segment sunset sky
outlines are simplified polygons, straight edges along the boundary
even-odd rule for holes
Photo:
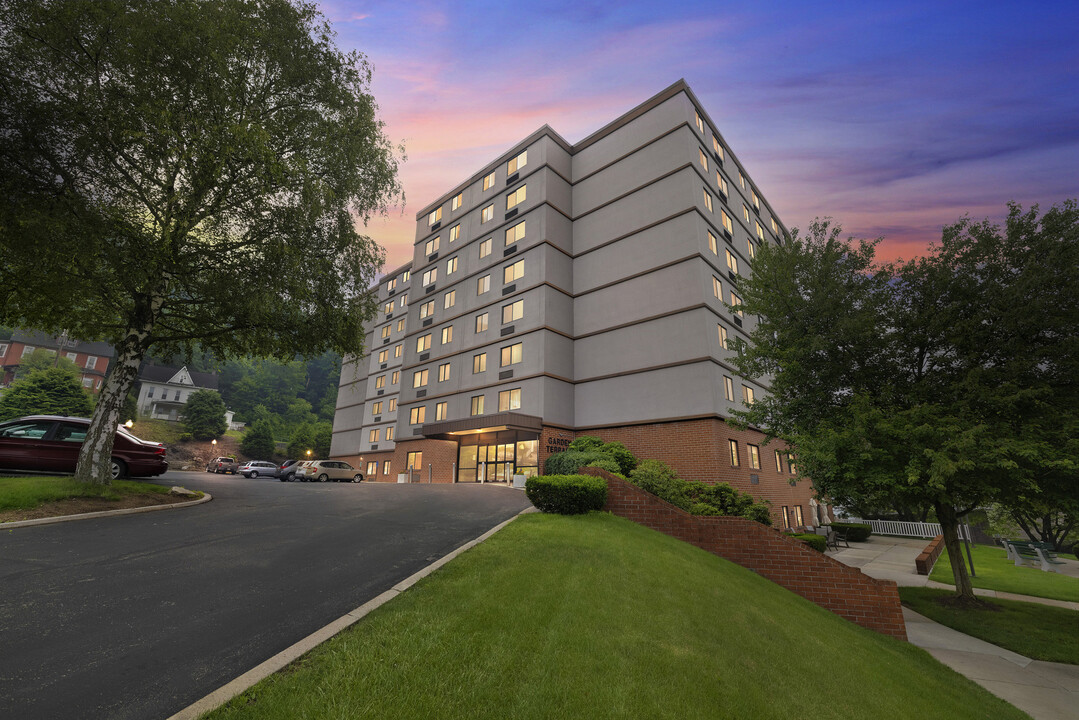
[[[590,2],[422,2],[335,0],[319,3],[337,30],[339,46],[364,52],[374,67],[372,87],[391,141],[404,144],[407,158],[400,170],[407,203],[366,229],[387,251],[387,271],[411,260],[416,212],[546,122],[572,144],[682,77],[687,81],[776,212],[789,227],[804,227],[816,216],[833,216],[851,235],[886,238],[880,254],[887,259],[921,253],[945,225],[965,216],[1002,218],[1008,201],[1047,206],[1079,195],[1079,3],[1075,0],[950,2]]]

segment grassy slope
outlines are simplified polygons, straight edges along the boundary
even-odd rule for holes
[[[938,599],[955,597],[953,591],[924,588],[907,587],[898,589],[903,602],[917,612],[946,626],[1034,659],[1074,664],[1079,664],[1079,618],[1074,610],[1025,602],[996,599],[989,600],[1000,610],[974,610],[943,606],[938,603]]]
[[[1022,718],[1026,716],[912,646],[857,627],[743,569],[689,545],[607,514],[570,517],[539,515],[523,517],[339,636],[212,715],[216,718],[604,718],[787,718],[812,710],[813,718]]]
[[[104,487],[75,482],[71,477],[0,477],[0,510],[14,510],[31,509],[48,502],[79,497],[118,499],[123,495],[138,494],[167,494],[170,488],[137,481],[113,481],[110,486]]]
[[[1068,601],[1079,601],[1079,579],[1056,573],[1045,572],[1036,567],[1016,567],[1013,561],[1008,560],[1006,551],[1002,548],[979,545],[972,545],[971,550],[977,577],[971,578],[973,587]],[[955,584],[948,555],[943,552],[929,578],[940,583]]]

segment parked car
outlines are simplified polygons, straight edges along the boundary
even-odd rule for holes
[[[207,465],[206,472],[211,472],[216,474],[223,473],[228,473],[235,474],[239,466],[235,458],[231,457],[216,457]]]
[[[277,473],[278,469],[276,464],[268,461],[248,461],[238,466],[237,472],[247,478],[252,478],[261,476],[270,477],[275,477]]]
[[[0,423],[0,469],[38,472],[75,473],[80,448],[90,427],[90,420],[86,418],[44,415],[33,415]],[[111,458],[111,473],[113,480],[128,476],[143,477],[157,476],[167,471],[166,449],[164,444],[141,440],[122,425],[117,427]]]
[[[343,461],[323,460],[304,461],[296,472],[297,479],[301,481],[314,481],[325,482],[330,481],[361,482],[364,478],[362,472]]]
[[[295,478],[298,460],[286,460],[278,469],[277,476],[281,482],[290,482],[295,480]]]

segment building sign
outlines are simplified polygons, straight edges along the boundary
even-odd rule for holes
[[[546,444],[546,453],[558,453],[567,450],[571,442],[570,438],[556,437],[548,437]]]

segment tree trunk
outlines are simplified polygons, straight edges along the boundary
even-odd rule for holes
[[[967,570],[966,561],[962,554],[962,550],[958,533],[959,519],[952,505],[937,503],[935,507],[938,520],[941,524],[942,532],[952,569],[958,597],[974,600],[973,590]]]
[[[100,485],[111,484],[111,454],[123,404],[136,379],[137,373],[146,349],[145,344],[146,332],[131,331],[116,348],[117,354],[109,376],[101,388],[88,431],[80,450],[75,477],[77,481]]]

